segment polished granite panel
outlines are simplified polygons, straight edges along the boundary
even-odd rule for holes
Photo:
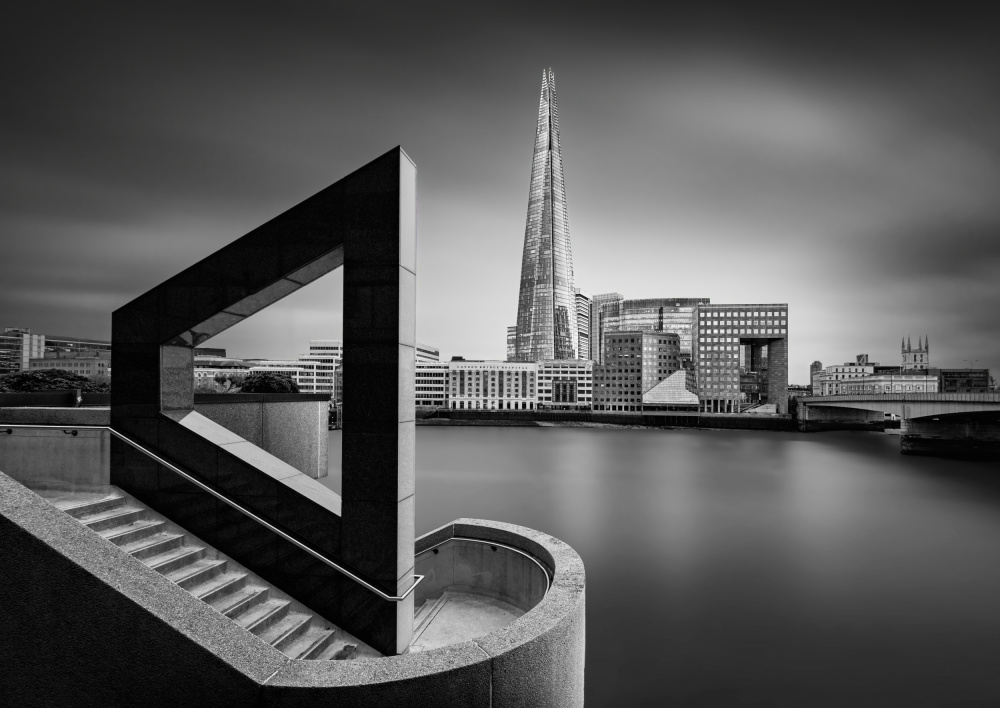
[[[408,391],[406,406],[412,408],[412,390],[385,371],[397,371],[411,359],[415,278],[415,168],[398,147],[212,254],[116,311],[112,317],[116,383],[112,399],[112,424],[124,434],[138,437],[158,455],[231,492],[239,502],[278,525],[284,523],[315,544],[332,548],[371,565],[394,586],[400,567],[412,565],[413,530],[412,495],[387,507],[362,500],[343,520],[335,513],[342,500],[318,489],[293,467],[249,442],[222,439],[214,430],[185,419],[155,418],[161,412],[193,410],[193,347],[335,267],[345,265],[345,346],[351,367],[357,357],[345,394],[353,407],[356,430],[376,433],[413,416],[399,405],[399,396]],[[290,546],[279,554],[284,541],[169,471],[135,461],[135,455],[115,449],[111,481],[131,492],[140,490],[150,504],[265,577],[277,572],[278,557],[292,564],[303,550]],[[345,472],[369,480],[380,499],[386,489],[398,488],[390,497],[412,490],[412,444],[392,452],[361,468]],[[345,628],[387,652],[400,650],[398,631],[410,632],[392,617],[400,608],[382,602],[371,618],[350,613],[359,630],[345,622]],[[266,446],[270,434],[282,439],[296,423],[278,403],[271,431],[265,412],[260,431]],[[306,470],[325,468],[325,449],[318,447],[300,450]]]

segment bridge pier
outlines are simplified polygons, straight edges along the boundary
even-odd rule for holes
[[[883,412],[860,409],[828,406],[804,405],[800,402],[798,408],[798,428],[800,432],[812,432],[842,430],[884,431],[885,425],[885,417]]]
[[[901,423],[901,453],[913,455],[936,455],[1000,459],[1000,417],[996,413],[985,414],[954,415],[928,418],[905,419]]]

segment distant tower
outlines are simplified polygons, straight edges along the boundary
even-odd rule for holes
[[[578,328],[572,256],[561,154],[559,124],[553,73],[549,68],[543,76],[529,191],[529,199],[523,249],[515,343],[515,361],[529,361],[576,358],[578,354]]]
[[[922,339],[918,336],[918,344],[916,348],[912,347],[909,336],[905,338],[901,346],[902,364],[903,370],[925,370],[930,368],[929,353],[929,339],[925,334]]]

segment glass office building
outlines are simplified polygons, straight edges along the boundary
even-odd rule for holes
[[[572,256],[561,154],[559,123],[553,72],[549,69],[543,72],[543,77],[529,192],[529,198],[522,261],[513,359],[524,362],[577,358],[579,353],[577,314]]]
[[[599,306],[592,315],[591,325],[592,337],[604,338],[608,333],[644,331],[678,334],[681,355],[690,362],[693,356],[693,335],[698,307],[710,303],[709,298],[668,298],[625,300],[619,294],[594,296],[594,300]],[[592,347],[602,358],[604,354],[604,343],[598,348]],[[598,320],[595,328],[595,316]]]

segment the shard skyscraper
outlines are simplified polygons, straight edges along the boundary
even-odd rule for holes
[[[525,232],[513,358],[518,361],[531,361],[577,358],[578,340],[573,267],[560,142],[559,123],[553,72],[549,68],[543,74]]]

